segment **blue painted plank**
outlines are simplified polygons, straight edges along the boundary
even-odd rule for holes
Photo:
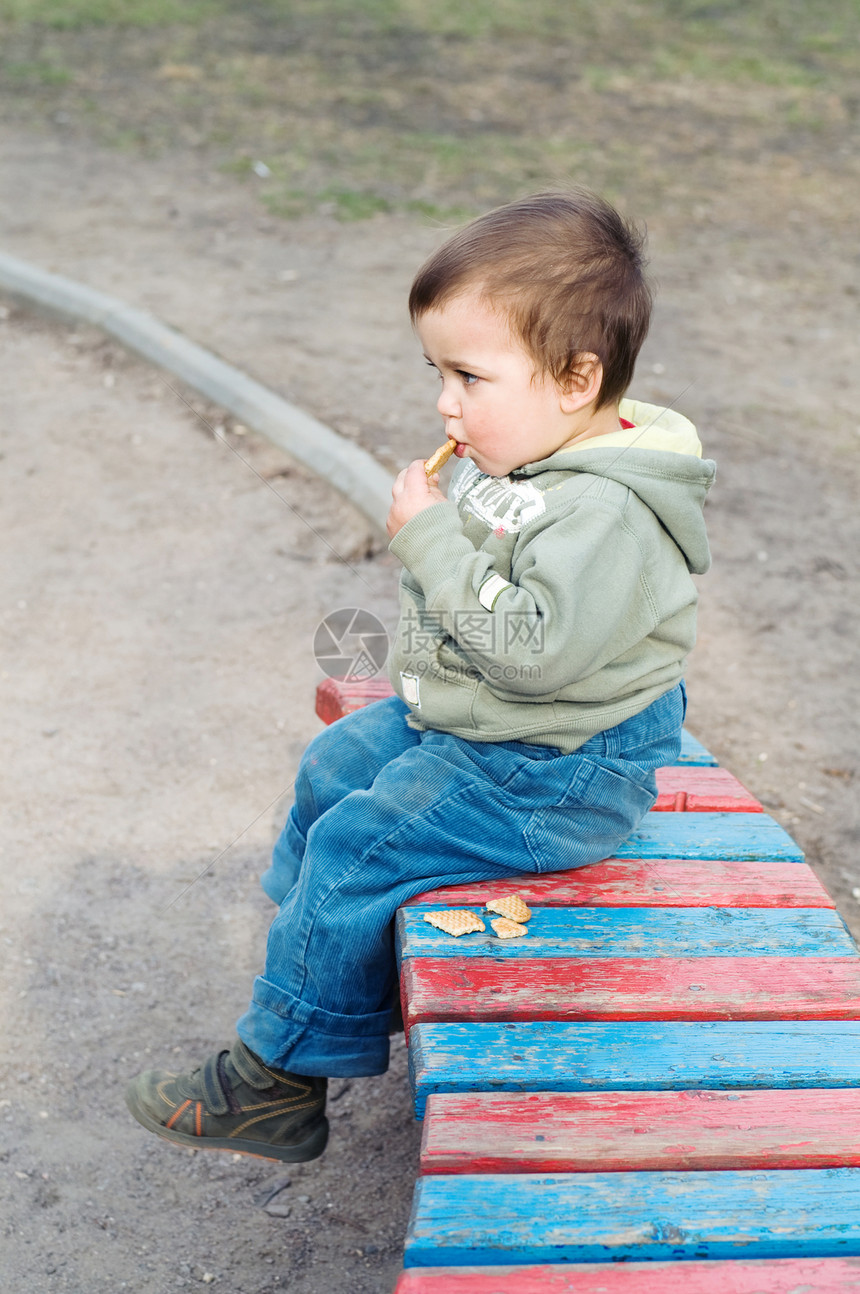
[[[860,1087],[860,1021],[683,1022],[538,1022],[495,1024],[426,1023],[415,1026],[410,1033],[409,1066],[417,1116],[422,1118],[426,1098],[434,1092],[644,1090]]]
[[[860,1255],[860,1168],[812,1170],[693,1172],[635,1172],[529,1175],[430,1176],[419,1180],[405,1245],[405,1267],[644,1261],[740,1258],[763,1259]]]
[[[805,861],[802,850],[773,818],[763,813],[668,813],[655,811],[646,815],[640,826],[615,853],[618,858],[667,858],[735,860]]]
[[[425,922],[425,914],[446,909],[446,905],[432,904],[401,909],[397,918],[398,945],[401,957],[475,957],[503,959],[574,957],[613,958],[811,956],[857,956],[857,947],[839,915],[832,909],[688,908],[533,908],[526,937],[501,941],[489,925],[491,914],[483,913],[479,905],[470,905],[487,924],[486,932],[454,937]]]
[[[681,750],[677,763],[678,765],[718,766],[718,761],[704,746],[685,729],[682,733]]]

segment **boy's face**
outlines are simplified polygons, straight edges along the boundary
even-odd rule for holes
[[[477,293],[468,293],[422,315],[415,325],[427,359],[439,373],[443,386],[436,406],[444,418],[446,434],[458,442],[457,456],[471,458],[484,474],[502,476],[525,464],[542,460],[566,444],[572,437],[571,420],[562,403],[562,391],[550,376],[534,375],[535,363],[511,332],[504,315],[480,299]]]

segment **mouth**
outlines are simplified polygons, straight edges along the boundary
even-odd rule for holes
[[[453,452],[455,457],[461,458],[466,454],[467,446],[462,442],[458,442],[456,448]]]

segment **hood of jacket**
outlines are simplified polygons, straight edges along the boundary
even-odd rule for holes
[[[712,460],[702,459],[702,447],[693,424],[677,412],[639,401],[622,400],[619,415],[634,426],[562,449],[540,462],[525,465],[511,474],[512,481],[530,477],[541,490],[553,490],[556,481],[546,478],[558,473],[559,481],[571,473],[584,473],[614,481],[632,490],[659,520],[684,555],[689,571],[700,575],[709,569],[710,555],[702,507],[715,477],[716,465]]]

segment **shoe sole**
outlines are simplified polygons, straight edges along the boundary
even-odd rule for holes
[[[276,1144],[244,1139],[196,1136],[167,1128],[133,1105],[131,1095],[126,1094],[126,1103],[132,1116],[147,1130],[170,1142],[195,1149],[221,1150],[271,1160],[290,1163],[306,1162],[321,1156],[326,1147],[329,1135],[328,1119],[324,1118],[303,1141],[290,1145],[280,1146]]]

